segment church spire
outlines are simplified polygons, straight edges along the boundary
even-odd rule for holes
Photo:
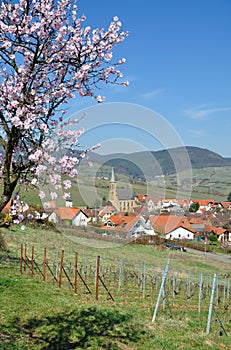
[[[115,179],[114,168],[112,167],[111,177],[110,182],[111,183],[115,183]]]
[[[116,186],[115,176],[114,172],[114,168],[112,167],[110,183],[109,184],[109,192],[108,199],[114,207],[115,206],[119,211],[119,204],[117,195]]]

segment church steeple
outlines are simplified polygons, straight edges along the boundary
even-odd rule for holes
[[[115,183],[115,179],[114,168],[112,167],[111,177],[110,182],[111,183]]]
[[[118,200],[116,188],[116,183],[115,179],[114,168],[112,167],[110,183],[109,184],[109,192],[108,199],[112,204],[113,205],[116,207],[117,207]]]

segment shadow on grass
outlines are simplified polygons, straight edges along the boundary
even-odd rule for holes
[[[116,310],[102,309],[97,309],[95,306],[84,310],[76,310],[69,313],[62,313],[41,319],[34,318],[29,320],[23,324],[18,321],[15,325],[15,330],[19,337],[25,337],[30,344],[31,348],[55,350],[64,350],[90,348],[95,349],[121,349],[120,345],[133,344],[139,341],[146,332],[136,324],[133,323],[131,315],[121,313]],[[16,342],[12,338],[12,345]]]

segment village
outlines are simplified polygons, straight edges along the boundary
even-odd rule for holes
[[[231,210],[231,202],[227,201],[221,202],[214,199],[195,199],[163,198],[161,197],[151,198],[146,194],[139,194],[133,193],[129,190],[117,188],[117,183],[115,179],[114,168],[112,168],[109,189],[107,205],[97,208],[90,209],[73,207],[72,200],[66,200],[65,206],[58,208],[55,201],[49,202],[42,210],[38,211],[26,203],[22,203],[20,210],[24,223],[32,219],[41,222],[47,222],[55,226],[62,227],[69,227],[82,229],[95,228],[104,235],[118,234],[118,236],[128,239],[132,239],[143,236],[157,236],[163,239],[184,241],[185,240],[194,240],[206,242],[216,242],[223,246],[231,244]],[[7,214],[12,208],[9,203],[2,212]],[[17,223],[17,219],[12,221]]]

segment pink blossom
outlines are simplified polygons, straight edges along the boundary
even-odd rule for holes
[[[45,198],[46,196],[44,192],[42,191],[40,191],[39,194],[39,196],[41,200]]]
[[[52,200],[55,200],[57,197],[57,193],[55,192],[51,192],[50,195]]]
[[[9,41],[5,41],[3,44],[3,47],[8,48],[10,48],[12,45],[13,44]]]
[[[77,169],[71,169],[71,171],[69,173],[69,177],[73,178],[77,176],[78,172]]]
[[[63,181],[64,187],[65,191],[66,190],[71,188],[71,181],[69,180],[65,180]]]
[[[18,0],[11,2],[0,2],[0,39],[1,45],[0,68],[0,91],[1,135],[0,144],[2,148],[12,147],[12,140],[7,136],[13,133],[16,139],[13,146],[12,157],[9,162],[10,166],[9,173],[14,169],[22,169],[22,174],[12,174],[12,181],[19,175],[23,181],[38,186],[49,180],[56,190],[60,189],[60,178],[48,175],[64,174],[72,178],[77,176],[78,157],[67,155],[66,150],[78,145],[78,139],[83,134],[83,129],[74,130],[75,121],[63,121],[63,116],[66,112],[67,103],[76,96],[90,96],[100,103],[106,98],[97,94],[99,82],[117,84],[122,76],[116,66],[125,63],[125,59],[113,60],[113,49],[127,37],[128,33],[121,31],[121,23],[116,15],[107,29],[93,28],[84,24],[86,17],[77,18],[77,6],[75,1],[67,0],[54,1],[46,0],[33,1]],[[62,184],[65,190],[70,188],[71,180],[66,180]],[[45,193],[41,190],[39,195],[41,199],[45,199]],[[55,198],[55,191],[51,191],[51,196]],[[4,162],[4,158],[0,164],[2,169]],[[120,84],[128,85],[126,81]],[[68,199],[69,194],[64,194]],[[11,209],[17,212],[17,208]]]
[[[36,185],[38,181],[38,179],[34,178],[31,180],[31,184],[34,185]]]
[[[28,158],[33,161],[36,162],[40,159],[38,158],[41,158],[43,154],[42,150],[39,149],[34,152],[36,153],[30,154]]]
[[[100,147],[102,146],[98,143],[99,144],[94,145],[91,149],[91,150],[95,150],[99,148]]]
[[[65,192],[63,196],[63,199],[69,199],[71,197],[70,194],[71,193],[67,193]]]
[[[100,103],[104,101],[105,99],[105,97],[98,95],[96,99],[98,103]]]

